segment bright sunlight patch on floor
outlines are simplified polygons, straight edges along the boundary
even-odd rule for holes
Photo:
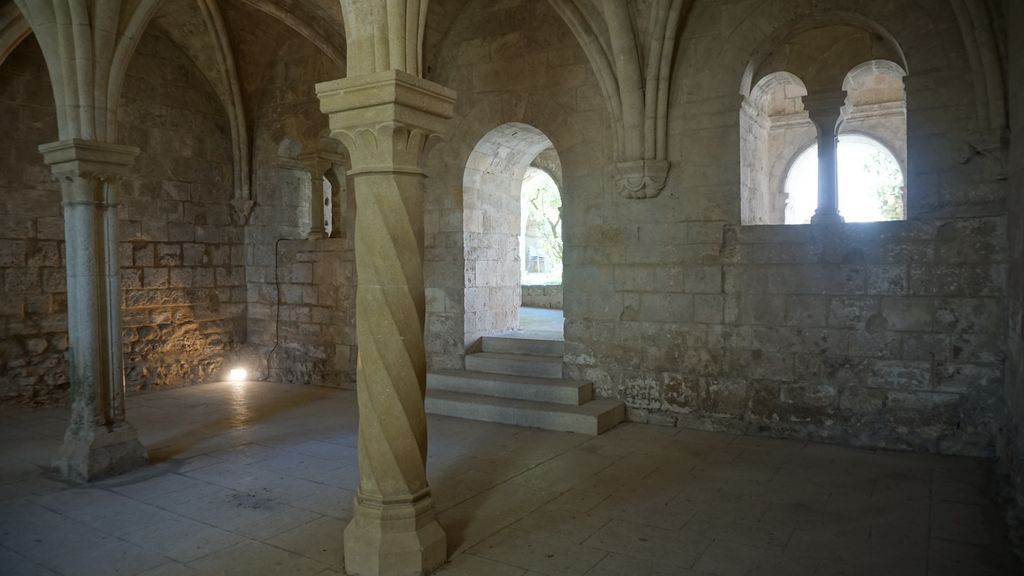
[[[862,136],[849,135],[840,137],[838,153],[839,157],[839,211],[847,222],[866,222],[900,220],[905,219],[905,182],[901,168],[895,157],[884,146],[872,139]],[[786,224],[802,224],[809,223],[817,207],[818,171],[818,149],[815,144],[803,152],[791,166],[784,188],[787,196]]]

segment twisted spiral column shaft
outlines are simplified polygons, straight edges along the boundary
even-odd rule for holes
[[[375,173],[356,176],[356,246],[358,279],[356,320],[359,349],[357,380],[360,419],[359,436],[360,496],[384,500],[409,499],[427,488],[425,469],[427,443],[424,401],[426,367],[423,335],[425,307],[423,276],[423,201],[420,176]]]
[[[332,136],[340,140],[350,152],[356,195],[355,249],[358,276],[356,317],[359,352],[357,388],[360,421],[358,444],[360,481],[353,520],[345,530],[345,566],[349,575],[426,574],[446,560],[446,536],[437,521],[426,476],[427,430],[424,406],[426,367],[424,340],[425,302],[423,271],[423,160],[454,110],[454,92],[402,71],[392,70],[324,83],[317,86],[322,111],[329,114]]]

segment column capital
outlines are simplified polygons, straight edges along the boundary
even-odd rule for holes
[[[831,92],[810,94],[802,98],[803,104],[811,120],[820,129],[825,128],[836,129],[844,107],[846,103],[847,91]]]
[[[56,177],[81,177],[105,180],[115,180],[128,175],[140,151],[136,147],[82,139],[69,139],[41,145],[38,149],[44,158],[44,163],[50,167]]]
[[[116,183],[129,174],[139,153],[139,148],[91,140],[69,139],[42,145],[38,147],[44,158],[44,163],[50,167],[54,177],[61,185],[65,204],[85,203],[115,205],[118,203],[117,186],[104,185],[104,183]]]
[[[344,156],[335,153],[318,151],[313,151],[306,153],[300,154],[297,159],[313,177],[322,177],[335,165],[342,164],[344,160]]]
[[[317,95],[321,103],[321,111],[329,115],[330,134],[345,145],[351,158],[353,175],[368,173],[400,173],[423,174],[423,157],[441,138],[447,122],[453,115],[456,95],[451,89],[398,70],[388,71],[325,82],[316,86]]]

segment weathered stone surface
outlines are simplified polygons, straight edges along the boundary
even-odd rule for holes
[[[999,446],[1021,463],[1021,437],[1022,365],[1020,147],[999,128],[1002,94],[979,67],[1019,72],[997,55],[1017,56],[1021,33],[992,36],[994,58],[977,58],[962,19],[947,1],[925,0],[917,7],[886,0],[847,2],[792,0],[781,12],[756,2],[693,2],[673,55],[673,87],[666,95],[664,147],[672,167],[660,196],[640,202],[623,200],[607,168],[618,162],[616,124],[587,52],[550,2],[468,0],[434,5],[422,73],[461,93],[449,141],[425,161],[429,177],[424,211],[425,351],[430,368],[462,368],[467,344],[482,327],[510,326],[521,295],[508,257],[516,252],[513,227],[503,217],[517,202],[494,191],[513,182],[516,148],[487,140],[488,156],[473,155],[486,134],[501,126],[527,125],[546,136],[559,160],[565,231],[566,374],[595,382],[597,394],[627,400],[631,417],[642,421],[899,448],[991,456]],[[246,2],[220,3],[230,25],[252,145],[254,205],[243,230],[231,204],[233,146],[219,79],[205,76],[203,51],[157,25],[149,27],[132,59],[119,113],[119,141],[142,148],[137,173],[126,179],[120,226],[126,362],[132,390],[212,378],[236,352],[258,375],[293,382],[351,386],[356,372],[354,221],[356,208],[352,185],[336,203],[338,236],[308,241],[313,183],[299,157],[324,151],[327,128],[311,86],[347,73],[330,47],[341,35],[319,47]],[[871,58],[897,58],[905,67],[906,115],[896,113],[893,78],[851,76],[849,131],[866,130],[887,140],[906,131],[905,145],[889,143],[907,173],[909,221],[837,226],[746,226],[759,190],[762,211],[775,216],[783,206],[779,184],[791,154],[814,138],[798,83],[784,81],[761,115],[744,108],[738,95],[753,58],[806,59],[808,51],[774,50],[799,23],[831,21],[838,7],[887,31]],[[0,67],[0,109],[9,142],[0,159],[0,280],[6,301],[0,312],[0,399],[57,403],[66,390],[67,308],[64,232],[59,193],[33,147],[54,139],[57,125],[44,63],[29,39]],[[995,13],[1020,26],[1015,2],[993,2]],[[785,151],[770,159],[750,155],[749,145]],[[1021,107],[1019,78],[1013,84],[1011,113]],[[469,165],[479,187],[466,188]]]
[[[157,29],[148,28],[129,67],[123,95],[120,128],[124,142],[143,149],[134,173],[123,182],[120,215],[120,248],[121,280],[124,291],[124,345],[127,386],[131,390],[186,385],[219,376],[227,345],[215,346],[213,342],[230,343],[240,334],[219,302],[213,307],[205,294],[189,295],[173,291],[195,285],[215,286],[207,257],[208,249],[228,251],[242,239],[240,228],[223,232],[218,244],[196,244],[195,233],[172,235],[174,228],[192,230],[204,224],[216,222],[217,203],[226,204],[223,174],[229,171],[226,124],[218,101],[184,54]],[[32,209],[18,202],[0,203],[0,219],[12,219],[26,226],[0,228],[3,238],[25,227],[25,233],[18,242],[1,241],[0,266],[4,271],[5,312],[18,314],[0,328],[0,341],[8,343],[0,357],[0,400],[49,404],[65,398],[68,388],[64,345],[41,347],[38,341],[66,341],[65,310],[67,283],[64,271],[64,225],[55,183],[35,178],[30,168],[45,169],[39,154],[0,158],[0,173],[24,175],[0,195],[32,197]],[[53,139],[57,129],[51,97],[33,97],[37,88],[49,92],[44,61],[33,39],[28,39],[10,56],[0,71],[0,84],[11,88],[0,101],[4,118],[38,116],[38,121],[16,122],[9,138],[27,151]],[[152,147],[147,130],[161,106],[168,106],[193,119],[190,123],[161,129],[159,142],[202,142],[202,147]],[[190,322],[153,338],[135,339],[129,336],[139,328],[182,311],[192,310]],[[163,69],[167,77],[152,78],[163,85],[163,92],[151,90],[147,74]],[[245,275],[237,273],[221,286],[243,286]],[[191,75],[169,76],[176,69],[192,69]],[[174,180],[167,176],[173,168]]]
[[[1003,456],[1011,471],[1012,490],[1016,505],[1010,512],[1011,525],[1015,530],[1015,538],[1018,544],[1024,543],[1024,192],[1024,124],[1024,7],[1019,3],[1010,3],[1008,7],[1010,70],[1010,115],[1012,135],[1010,162],[1010,192],[1008,196],[1008,240],[1007,337],[1006,348],[1007,352],[1005,390],[1011,418],[1007,436],[1008,440]]]

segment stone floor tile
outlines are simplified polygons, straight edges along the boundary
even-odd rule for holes
[[[787,546],[794,530],[784,526],[774,526],[757,523],[749,523],[737,522],[729,518],[717,515],[714,510],[709,508],[697,512],[684,527],[688,531],[704,535],[718,542],[725,542],[777,549],[782,549]]]
[[[558,492],[565,492],[586,480],[590,480],[601,471],[615,464],[620,458],[613,456],[608,456],[580,451],[570,451],[534,467],[511,479],[510,482],[536,487]]]
[[[586,576],[701,576],[698,572],[678,566],[614,553],[610,553],[590,571]]]
[[[278,576],[299,576],[314,575],[322,572],[329,567],[294,552],[289,552],[263,543],[246,541],[213,553],[190,563],[189,566],[204,576],[251,576],[255,574],[262,574]]]
[[[184,564],[172,561],[138,574],[137,576],[200,576],[197,571]]]
[[[168,558],[156,552],[132,544],[122,540],[104,536],[83,537],[80,533],[72,537],[63,539],[58,546],[51,545],[38,548],[37,553],[42,557],[36,559],[41,563],[61,574],[72,574],[76,576],[109,576],[113,574],[135,574],[166,563]]]
[[[606,551],[579,545],[570,540],[563,540],[549,533],[538,534],[513,528],[507,528],[470,549],[471,554],[510,565],[553,576],[582,576],[595,566],[607,553]]]
[[[716,541],[709,546],[693,568],[699,573],[707,573],[719,576],[771,576],[812,574],[820,561],[816,559],[803,557],[798,558],[785,555],[781,550],[743,544],[735,542]]]
[[[681,529],[692,517],[693,511],[684,511],[671,507],[668,498],[662,497],[657,499],[649,496],[642,491],[628,496],[614,494],[603,500],[590,511],[592,515],[636,523],[671,530]]]
[[[308,523],[268,538],[265,542],[282,549],[297,553],[326,565],[339,569],[343,569],[343,540],[342,536],[347,522],[331,517],[322,517]]]
[[[610,493],[589,490],[581,488],[575,488],[562,494],[545,506],[551,508],[562,508],[582,512],[589,512],[610,496]]]
[[[519,484],[507,483],[486,491],[439,514],[438,520],[447,533],[449,553],[454,554],[465,550],[527,515],[557,497],[558,493]]]
[[[56,576],[56,573],[37,563],[0,546],[0,567],[4,576]]]
[[[973,504],[964,504],[953,502],[936,502],[932,504],[931,529],[931,537],[967,543],[984,545],[993,542],[993,536],[991,532],[994,522],[985,518],[986,510],[981,506]]]
[[[124,534],[122,538],[139,546],[155,551],[181,563],[186,563],[240,542],[242,538],[235,534],[185,518],[173,517]]]
[[[693,533],[669,530],[620,520],[612,520],[590,538],[583,543],[587,546],[632,557],[690,568],[694,565],[711,542],[707,537]]]
[[[440,576],[523,576],[527,570],[469,554],[461,554],[453,559],[435,574]]]
[[[1011,576],[1024,574],[1019,562],[1015,562],[1013,558],[1008,557],[997,548],[964,543],[939,540],[933,540],[929,549],[929,567],[928,576]]]
[[[553,506],[548,504],[522,518],[508,528],[547,538],[575,543],[582,543],[595,533],[608,522],[608,518]]]
[[[286,449],[294,452],[327,460],[335,461],[344,464],[353,462],[357,460],[357,450],[355,447],[328,442],[321,440],[311,440],[298,443],[292,446],[288,446]]]

